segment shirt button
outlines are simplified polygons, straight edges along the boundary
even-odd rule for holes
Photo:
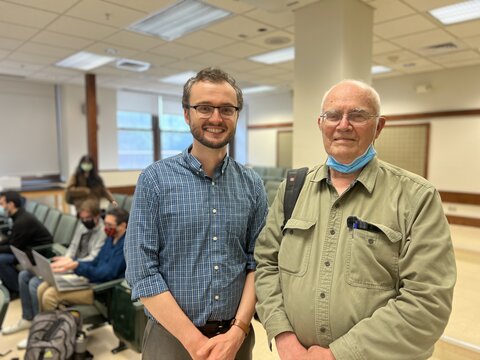
[[[215,235],[212,239],[215,241],[219,240],[218,239]]]
[[[216,264],[214,267],[215,270],[218,270],[219,268],[218,264],[217,266]]]
[[[219,295],[215,295],[214,298],[215,300],[219,300],[220,296],[219,298]]]
[[[333,229],[331,229],[330,232],[331,235],[334,235],[335,234],[335,230]]]
[[[329,267],[330,265],[330,261],[326,260],[328,261],[325,261],[324,265],[325,263],[325,266]]]
[[[216,211],[218,210],[214,209],[211,211],[215,214],[218,212]]]
[[[216,182],[212,181],[212,185],[215,185],[215,183]]]
[[[371,244],[375,243],[374,242],[374,240],[370,238],[369,240],[368,238],[368,243]]]
[[[290,234],[293,234],[293,230],[291,228],[289,231]]]
[[[325,298],[326,294],[325,296],[325,293],[321,292],[323,293],[320,293],[320,296],[322,299]]]
[[[323,334],[324,333],[326,332],[326,328],[325,327],[321,327],[320,330]]]

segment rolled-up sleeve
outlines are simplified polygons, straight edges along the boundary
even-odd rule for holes
[[[140,176],[135,190],[124,249],[127,268],[126,269],[126,278],[132,290],[132,301],[144,297],[150,297],[163,292],[168,291],[168,287],[163,277],[159,271],[159,261],[158,254],[160,247],[160,235],[159,198],[158,183],[155,178],[155,174],[147,169]]]

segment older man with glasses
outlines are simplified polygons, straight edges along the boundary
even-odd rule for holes
[[[184,116],[193,136],[193,144],[181,154],[155,163],[145,169],[139,177],[135,192],[125,247],[127,266],[126,277],[132,288],[132,299],[140,299],[145,306],[149,320],[144,335],[143,359],[252,359],[254,335],[250,324],[255,308],[254,271],[256,266],[253,257],[255,241],[265,222],[268,205],[262,180],[254,171],[239,164],[227,155],[227,145],[234,136],[239,113],[243,104],[242,92],[231,77],[221,70],[209,68],[201,71],[184,85],[183,100]]]
[[[324,96],[318,123],[328,157],[326,163],[312,169],[308,174],[292,215],[284,227],[283,198],[286,186],[283,182],[269,213],[266,225],[258,239],[255,254],[257,265],[255,282],[258,300],[257,310],[270,340],[274,339],[281,359],[331,359],[344,360],[377,359],[426,359],[431,356],[434,344],[442,334],[451,312],[453,289],[456,278],[456,269],[449,228],[438,192],[431,184],[421,177],[382,161],[376,157],[374,142],[385,126],[385,118],[380,115],[380,97],[373,88],[359,81],[345,80],[332,87]]]

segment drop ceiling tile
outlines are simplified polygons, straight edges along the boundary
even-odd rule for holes
[[[219,8],[221,8],[231,12],[239,14],[242,13],[246,12],[255,8],[255,7],[246,3],[242,1],[234,0],[204,0],[204,2]]]
[[[148,62],[149,63],[153,65],[151,66],[161,66],[170,63],[174,62],[178,59],[172,57],[150,54],[152,53],[142,52],[144,53],[139,53],[135,55],[135,59],[142,61]]]
[[[104,39],[104,41],[110,44],[116,45],[127,48],[135,49],[141,51],[145,51],[158,46],[165,43],[161,38],[157,37],[150,36],[138,34],[130,31],[122,30]]]
[[[249,43],[269,49],[274,49],[288,47],[294,45],[294,36],[288,32],[278,30],[256,37],[252,39],[245,40]]]
[[[21,40],[27,40],[33,36],[34,34],[38,32],[38,29],[19,25],[11,24],[0,22],[0,36],[10,38]]]
[[[261,67],[262,66],[260,63],[251,61],[249,60],[237,60],[239,61],[234,61],[224,65],[224,68],[227,69],[234,71],[238,71],[243,72],[249,71],[253,69],[257,69]]]
[[[0,59],[5,58],[9,53],[10,55],[10,51],[6,50],[1,50],[0,48]]]
[[[231,62],[236,59],[234,57],[215,53],[213,52],[209,52],[193,56],[188,58],[187,60],[189,61],[193,61],[195,63],[202,64],[206,66],[218,66],[226,63]]]
[[[75,4],[79,0],[60,0],[62,1],[54,0],[9,0],[9,1],[17,4],[44,10],[57,13],[63,13],[69,8]]]
[[[36,55],[28,53],[18,52],[13,52],[9,57],[9,59],[18,61],[20,63],[26,63],[44,65],[53,65],[60,60],[61,60],[61,57],[52,57],[41,55]]]
[[[421,49],[428,46],[444,43],[451,42],[455,40],[452,36],[445,31],[438,29],[433,30],[421,33],[398,38],[391,40],[393,44],[394,43],[414,51]]]
[[[206,28],[205,30],[236,39],[248,39],[256,37],[263,34],[275,30],[272,26],[253,20],[247,18],[243,16],[234,16],[223,21],[212,25]]]
[[[215,52],[240,58],[245,58],[257,54],[265,52],[267,49],[260,47],[243,42],[237,42],[237,43],[217,49],[216,48]]]
[[[0,49],[9,50],[13,50],[19,47],[23,42],[20,40],[13,39],[0,37]]]
[[[148,0],[104,0],[106,2],[122,6],[126,8],[134,9],[135,10],[144,12],[149,14],[157,12],[163,9],[172,5],[178,1],[176,0],[154,0],[156,1]]]
[[[415,73],[424,71],[437,70],[442,68],[441,66],[423,58],[417,58],[416,60],[407,62],[402,64],[392,64],[390,68],[406,73]]]
[[[17,51],[33,54],[54,57],[67,57],[72,53],[71,49],[56,47],[48,45],[40,44],[32,42],[28,42],[18,48]]]
[[[281,74],[279,74],[275,75],[275,78],[277,78],[281,80],[288,81],[293,81],[294,79],[294,75],[293,70],[292,72],[288,72]]]
[[[475,21],[470,21],[463,23],[452,25],[446,27],[446,30],[451,33],[458,37],[469,37],[477,35],[480,35],[480,20],[473,20]]]
[[[369,5],[375,8],[374,13],[374,23],[379,23],[413,14],[414,14],[414,10],[410,7],[397,0],[376,0],[369,3]]]
[[[435,56],[432,57],[432,61],[442,64],[445,64],[457,62],[475,60],[480,60],[480,54],[477,52],[472,50],[469,50],[465,51],[459,51],[447,54]]]
[[[261,68],[250,71],[251,74],[258,75],[264,77],[275,76],[286,73],[287,71],[283,69],[278,68],[274,66],[265,65],[261,67]]]
[[[125,27],[138,20],[148,15],[144,12],[130,9],[124,7],[98,0],[83,0],[66,12],[66,15],[110,26],[119,27]]]
[[[96,40],[100,40],[116,32],[117,30],[115,27],[107,26],[67,16],[62,16],[55,21],[47,27],[48,30],[60,33],[65,35],[69,35],[78,36],[83,38]]]
[[[123,47],[112,44],[101,42],[97,42],[92,45],[87,47],[82,50],[102,55],[112,56],[118,58],[133,58],[139,51]]]
[[[63,35],[59,33],[47,31],[42,31],[35,36],[30,40],[35,43],[51,45],[66,48],[75,50],[83,48],[93,43],[91,42],[93,41],[73,36]]]
[[[25,62],[12,61],[11,59],[7,59],[0,62],[0,72],[3,72],[3,69],[16,70],[17,70],[22,73],[31,73],[39,70],[43,68],[45,66],[44,65]]]
[[[406,3],[413,8],[421,12],[433,9],[450,5],[459,2],[459,0],[420,0],[422,1],[416,0],[402,0]]]
[[[283,69],[291,71],[293,74],[294,68],[294,60],[290,60],[292,61],[288,61],[277,64],[275,66]]]
[[[290,26],[283,29],[283,30],[287,31],[293,34],[295,33],[295,28],[294,26]]]
[[[476,37],[471,37],[463,39],[465,43],[466,43],[471,47],[480,49],[480,36],[474,36]]]
[[[176,42],[184,45],[199,48],[206,50],[211,50],[219,48],[231,44],[235,42],[233,39],[213,33],[206,31],[201,30],[189,34],[178,39]]]
[[[389,39],[401,36],[425,31],[430,30],[436,28],[433,22],[420,15],[413,15],[398,19],[387,22],[374,25],[373,32],[377,35],[385,39]]]
[[[463,66],[467,66],[480,64],[480,58],[475,58],[477,59],[472,59],[461,61],[449,63],[445,63],[444,66],[447,68],[454,68]]]
[[[294,13],[290,11],[279,12],[277,13],[269,12],[259,9],[254,9],[244,14],[244,16],[261,22],[278,28],[283,28],[289,26],[293,26],[295,22]]]
[[[156,54],[168,56],[177,58],[181,59],[185,58],[199,54],[203,52],[203,50],[189,46],[187,46],[171,42],[170,42],[150,50],[149,52]]]
[[[187,60],[182,60],[180,61],[176,61],[167,65],[169,68],[177,70],[176,74],[177,73],[179,73],[188,71],[192,71],[197,72],[202,69],[206,67],[205,66],[204,64],[193,63],[195,62]]]
[[[0,4],[0,22],[4,22],[18,24],[22,25],[28,24],[28,26],[36,28],[43,28],[55,19],[58,15],[54,13],[36,9],[31,8],[2,1]]]
[[[374,56],[373,59],[374,63],[385,65],[397,63],[401,63],[412,60],[418,58],[418,55],[415,54],[406,50],[398,50],[400,51],[396,51],[384,54]]]
[[[377,42],[373,42],[373,55],[374,55],[395,51],[400,49],[400,48],[390,42],[386,41],[381,41]]]

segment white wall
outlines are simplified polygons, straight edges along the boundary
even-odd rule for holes
[[[244,101],[247,103],[248,115],[248,125],[268,125],[293,122],[293,106],[292,91],[275,94],[265,93],[261,94],[246,96]],[[248,146],[247,153],[247,164],[254,166],[276,166],[277,161],[276,156],[277,129],[273,128],[269,129],[252,129],[248,131],[247,142]]]
[[[19,176],[46,175],[57,174],[59,170],[59,163],[57,145],[57,135],[54,86],[49,84],[0,79],[0,130],[1,136],[0,176],[12,175]]]

